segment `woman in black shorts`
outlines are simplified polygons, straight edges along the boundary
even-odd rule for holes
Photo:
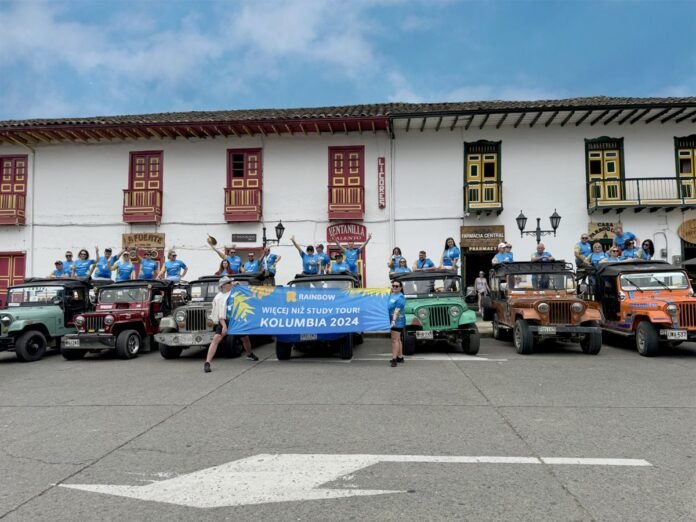
[[[401,335],[405,327],[405,298],[401,281],[392,281],[391,290],[389,297],[388,309],[391,321],[390,336],[391,336],[392,356],[390,363],[391,367],[396,367],[398,363],[404,363]]]

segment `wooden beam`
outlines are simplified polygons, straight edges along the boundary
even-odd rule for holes
[[[505,112],[502,117],[498,122],[496,125],[496,129],[499,129],[505,121],[509,113]]]
[[[332,136],[335,135],[335,130],[333,126],[333,123],[329,121],[328,123],[329,129],[331,133]]]
[[[279,136],[280,136],[280,133],[275,125],[276,124],[271,124],[271,127],[274,132]]]
[[[6,138],[15,143],[21,146],[23,146],[27,145],[26,143],[9,134],[5,134]]]
[[[564,127],[572,117],[575,113],[575,110],[571,110],[569,114],[565,117],[561,123],[561,127]]]
[[[593,126],[608,114],[611,111],[608,109],[600,113],[599,116],[598,116],[590,122],[590,125]]]
[[[672,108],[667,108],[648,118],[645,121],[646,124],[650,123],[663,115],[668,112]]]
[[[468,131],[474,120],[475,116],[475,115],[472,114],[470,118],[470,119],[465,126],[465,130],[467,130]]]
[[[362,135],[363,131],[362,126],[362,121],[360,120],[358,120],[358,130],[360,135]]]
[[[242,125],[242,129],[246,131],[246,132],[249,136],[253,137],[254,135],[251,131],[249,127],[245,125]]]
[[[545,123],[545,127],[549,127],[550,125],[559,113],[559,111],[555,111],[551,116]]]
[[[348,131],[346,122],[344,120],[343,125],[345,135],[348,135],[349,133]]]
[[[321,131],[320,130],[317,122],[314,123],[316,133],[318,134],[316,135],[321,135]]]
[[[696,115],[696,110],[695,110],[675,120],[675,123],[680,123],[685,120],[691,117],[692,116]]]
[[[406,132],[409,132],[410,128],[411,120],[411,118],[408,118],[407,121],[406,128]]]
[[[635,109],[634,109],[629,112],[618,121],[618,125],[622,125],[632,117],[639,109],[637,108]]]
[[[605,125],[606,125],[613,121],[618,116],[623,112],[623,109],[620,109],[616,111],[616,112],[603,122],[604,124]]]
[[[513,126],[514,128],[518,128],[518,126],[519,126],[526,115],[526,112],[523,112],[517,120]]]
[[[424,116],[420,127],[420,132],[423,132],[424,130],[425,125],[427,120],[427,115],[425,118]]]
[[[38,141],[38,140],[30,135],[28,131],[15,131],[15,134],[23,139],[28,143],[34,143]]]
[[[57,130],[57,128],[54,132],[65,139],[67,139],[72,142],[76,141],[75,140],[75,138],[66,132],[62,130]]]
[[[294,136],[294,131],[290,128],[288,124],[285,124],[285,129],[286,127],[287,132],[291,134],[291,136]]]
[[[648,113],[650,112],[651,108],[647,108],[637,115],[635,118],[631,119],[629,123],[632,125],[638,121],[644,116]]]
[[[490,113],[486,113],[483,120],[482,121],[479,126],[479,129],[483,129],[483,128],[487,122],[490,116]]]
[[[66,132],[71,135],[75,137],[77,139],[83,142],[85,142],[86,141],[84,137],[80,136],[76,131],[72,130],[66,129]]]
[[[307,135],[306,131],[302,123],[299,123],[300,129],[305,136]]]
[[[158,132],[154,129],[149,127],[147,127],[144,129],[152,135],[152,136],[157,138],[161,140],[163,138],[162,134]]]
[[[234,127],[230,125],[227,125],[228,130],[236,137],[239,137],[239,135],[235,128]]]
[[[578,126],[583,123],[585,119],[586,119],[591,115],[593,111],[592,110],[588,110],[575,124],[577,126]]]
[[[443,119],[443,116],[440,116],[437,121],[435,129],[438,133]]]
[[[178,126],[177,126],[172,127],[172,128],[176,134],[180,137],[185,138],[183,139],[188,139],[188,136],[187,136],[180,130]]]
[[[148,139],[151,137],[147,135],[147,134],[143,132],[137,127],[133,127],[133,129],[132,129],[138,136],[143,138]]]
[[[450,127],[450,131],[453,131],[458,121],[459,117],[459,115],[455,115],[453,122]]]
[[[541,117],[542,111],[539,111],[537,114],[530,123],[530,128],[534,127],[534,126],[540,117]]]
[[[42,135],[37,131],[30,131],[32,132],[27,131],[27,135],[28,134],[35,140],[33,141],[38,141],[46,143],[50,143],[51,140]]]
[[[200,130],[207,136],[211,138],[214,138],[214,135],[210,133],[206,126],[201,126],[203,125],[199,126]]]
[[[686,110],[686,107],[682,107],[682,108],[671,114],[666,117],[659,122],[663,124],[682,113]]]
[[[374,120],[372,120],[371,124],[373,135],[376,135],[376,126]]]
[[[215,129],[216,135],[219,135],[223,137],[227,137],[227,136],[217,125],[213,125],[212,127],[214,131]]]
[[[261,134],[265,137],[267,136],[267,134],[262,124],[257,124],[257,126]]]

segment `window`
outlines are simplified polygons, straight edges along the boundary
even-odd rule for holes
[[[28,156],[0,156],[0,167],[1,171],[0,188],[0,224],[14,224],[16,225],[25,223],[25,208],[27,188],[27,174]]]
[[[472,143],[464,143],[465,169],[465,212],[480,209],[502,208],[502,189],[499,170],[500,158],[500,148],[501,142],[491,142],[482,140]]]
[[[162,213],[163,163],[163,151],[144,151],[142,152],[132,152],[130,156],[130,165],[128,189],[124,191],[124,198],[123,219],[127,222],[160,222]]]
[[[680,189],[680,197],[692,199],[696,197],[696,135],[692,135],[688,137],[675,138],[675,143],[677,167],[677,176]]]
[[[225,218],[227,222],[260,221],[262,213],[262,149],[227,149],[227,184],[225,190]]]
[[[623,163],[622,159],[623,153],[623,138],[615,138],[601,137],[601,138],[585,140],[588,190],[588,197],[592,205],[621,200],[623,199]]]
[[[329,147],[329,219],[363,219],[364,215],[364,145],[355,147]]]

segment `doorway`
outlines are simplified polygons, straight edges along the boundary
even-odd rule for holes
[[[487,279],[492,265],[492,260],[496,252],[492,250],[490,251],[481,251],[465,252],[463,255],[463,286],[465,289],[472,286],[480,271],[484,272]]]

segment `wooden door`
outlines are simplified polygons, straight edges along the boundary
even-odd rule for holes
[[[154,152],[142,152],[132,153],[131,158],[131,166],[130,189],[140,191],[162,190],[162,151],[156,151]]]
[[[7,288],[13,285],[23,282],[25,274],[25,264],[26,258],[24,253],[18,252],[0,252],[0,302],[4,308],[6,301]]]
[[[228,168],[227,187],[235,189],[261,189],[262,179],[262,174],[261,149],[232,149],[228,151]]]
[[[27,186],[27,166],[28,160],[27,156],[5,156],[0,159],[1,174],[0,183],[0,222],[7,223],[24,224],[25,201]]]
[[[594,150],[589,152],[588,165],[589,163],[589,180],[592,187],[591,200],[599,204],[622,200],[620,157],[620,152],[617,148],[607,150]]]
[[[362,219],[364,214],[364,147],[329,147],[329,219]]]

